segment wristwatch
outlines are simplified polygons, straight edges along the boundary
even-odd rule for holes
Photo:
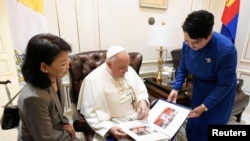
[[[201,104],[201,105],[204,109],[205,112],[209,110],[208,109],[204,104]]]

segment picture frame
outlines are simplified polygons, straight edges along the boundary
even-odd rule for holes
[[[166,10],[167,9],[168,1],[169,0],[140,0],[140,7],[144,7],[153,8],[162,9]]]

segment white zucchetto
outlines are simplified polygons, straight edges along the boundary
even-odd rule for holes
[[[122,46],[116,45],[112,46],[108,49],[106,56],[107,60],[108,59],[119,53],[123,51],[125,51],[125,50]]]

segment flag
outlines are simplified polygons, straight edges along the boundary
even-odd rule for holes
[[[222,22],[221,34],[225,35],[227,37],[234,43],[235,43],[235,39],[236,35],[237,27],[239,12],[240,4],[240,0],[227,0],[225,6],[222,16],[221,20]]]
[[[43,13],[44,13],[44,7],[43,0],[6,0],[7,6],[8,15],[9,19],[11,35],[14,48],[14,52],[18,76],[19,82],[22,83],[24,79],[23,78],[21,72],[21,65],[23,61],[27,44],[31,37],[32,37],[37,34],[42,33],[46,33],[48,32],[47,27]]]

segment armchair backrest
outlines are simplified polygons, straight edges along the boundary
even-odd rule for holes
[[[83,52],[75,54],[69,56],[70,58],[69,79],[70,77],[70,96],[71,102],[77,104],[78,98],[79,93],[82,82],[85,77],[93,70],[105,62],[106,58],[106,54],[107,50],[98,50],[94,51]],[[139,74],[140,69],[142,61],[143,58],[141,54],[137,52],[129,52],[130,60],[130,66]]]
[[[175,69],[176,71],[178,67],[180,62],[182,49],[180,48],[177,49],[175,49],[171,51],[171,54],[173,62],[173,66]]]
[[[176,70],[175,75],[176,77],[177,73],[177,70],[180,63],[181,58],[182,48],[178,48],[173,50],[172,49],[171,53],[173,64],[174,69]],[[188,73],[187,77],[187,81],[192,81],[192,76],[193,78],[192,74]]]

